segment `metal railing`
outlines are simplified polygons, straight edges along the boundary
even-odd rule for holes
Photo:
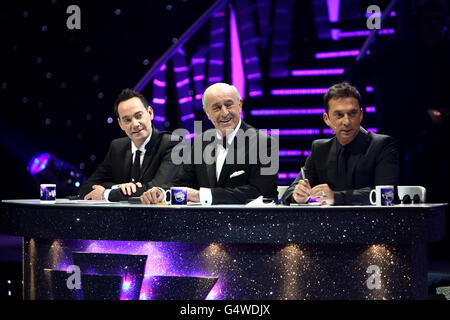
[[[134,87],[134,91],[140,92],[148,83],[158,72],[161,67],[171,58],[208,20],[230,0],[218,0],[196,20],[181,36],[150,68]]]

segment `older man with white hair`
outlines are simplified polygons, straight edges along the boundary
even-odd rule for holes
[[[272,138],[247,124],[241,118],[243,101],[238,91],[234,86],[224,83],[216,83],[206,89],[202,98],[203,108],[209,120],[214,124],[215,130],[213,142],[205,138],[206,131],[195,138],[202,147],[200,152],[204,152],[208,145],[215,142],[214,155],[214,161],[207,163],[202,155],[200,164],[194,162],[194,153],[200,151],[193,148],[199,144],[194,141],[191,153],[192,161],[185,163],[173,183],[165,186],[154,187],[144,193],[141,197],[142,203],[157,203],[162,201],[165,196],[162,189],[174,186],[182,186],[188,188],[187,196],[189,201],[205,204],[242,204],[261,196],[268,198],[277,198],[278,166],[273,163],[278,163],[278,154],[271,154],[271,148],[276,144]],[[271,159],[270,163],[254,156],[258,151],[258,146],[267,146],[268,155]],[[276,168],[275,170],[263,170],[269,167]]]

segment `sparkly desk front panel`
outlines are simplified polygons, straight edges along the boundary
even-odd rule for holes
[[[110,265],[120,257],[127,255],[140,257],[143,269],[138,280],[121,266],[105,271],[81,269],[82,274],[99,274],[118,275],[122,277],[120,299],[372,299],[425,299],[427,294],[426,281],[427,264],[425,244],[445,238],[445,204],[383,207],[368,206],[310,207],[263,206],[259,207],[233,206],[156,206],[113,204],[60,203],[45,205],[33,200],[9,200],[1,203],[2,230],[7,233],[24,237],[24,299],[55,299],[55,287],[67,285],[64,281],[49,280],[48,270],[62,273],[64,279],[67,268],[74,265],[74,255],[82,253],[94,255],[95,259],[110,259]],[[84,298],[81,293],[71,298]]]

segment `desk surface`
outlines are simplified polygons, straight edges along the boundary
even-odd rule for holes
[[[206,206],[195,205],[181,206],[166,206],[120,203],[83,202],[60,200],[53,204],[42,203],[38,200],[2,200],[0,207],[1,228],[3,232],[18,236],[49,239],[129,240],[134,241],[204,242],[245,243],[311,243],[332,244],[421,243],[442,240],[445,235],[445,211],[447,204],[400,205],[387,207],[367,206],[294,206],[272,205],[254,206],[232,205]]]

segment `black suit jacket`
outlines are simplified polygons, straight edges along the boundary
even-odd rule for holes
[[[390,136],[372,133],[367,131],[361,127],[358,136],[354,139],[358,140],[347,162],[348,170],[348,179],[351,179],[352,189],[346,190],[335,190],[338,175],[337,170],[336,143],[336,137],[329,139],[321,139],[313,141],[311,154],[307,159],[304,168],[305,177],[309,180],[311,187],[321,184],[328,184],[335,194],[335,205],[352,204],[370,204],[369,197],[370,191],[377,185],[397,185],[399,180],[399,160],[398,149],[396,141]],[[298,182],[302,178],[300,174],[286,191],[282,197],[282,201],[287,204],[295,201],[292,197],[294,189]]]
[[[143,186],[132,196],[139,196],[146,190],[154,186],[169,183],[177,174],[179,167],[174,165],[171,160],[171,152],[173,147],[180,142],[181,138],[176,141],[171,141],[171,132],[162,132],[153,127],[151,139],[146,146],[146,150],[141,168],[141,178],[139,181]],[[111,188],[113,185],[130,182],[131,180],[132,155],[131,150],[131,140],[127,137],[123,137],[112,141],[108,152],[103,161],[80,189],[79,193],[82,198],[92,190],[92,186],[96,184],[101,185],[107,189]],[[128,199],[119,189],[115,189],[110,192],[109,197],[109,201],[119,201]]]
[[[196,144],[201,145],[201,153],[209,145],[210,150],[215,150],[214,145],[214,140],[202,141],[205,133],[195,138],[189,157],[191,162],[190,164],[184,164],[172,186],[184,186],[196,189],[202,187],[207,188],[211,188],[212,196],[212,204],[243,204],[262,195],[269,198],[276,198],[277,194],[278,166],[276,166],[275,172],[271,174],[265,174],[264,170],[269,168],[272,164],[250,157],[255,155],[250,153],[250,145],[254,146],[258,139],[261,144],[266,143],[270,148],[275,146],[272,138],[245,123],[241,121],[241,128],[245,133],[246,139],[244,145],[238,145],[235,137],[234,142],[230,147],[234,150],[229,150],[218,181],[216,178],[216,163],[208,164],[204,161],[198,164],[194,164],[195,156],[194,156]],[[245,155],[243,163],[237,163],[238,157],[241,157]],[[165,189],[171,186],[169,185],[164,186]]]

